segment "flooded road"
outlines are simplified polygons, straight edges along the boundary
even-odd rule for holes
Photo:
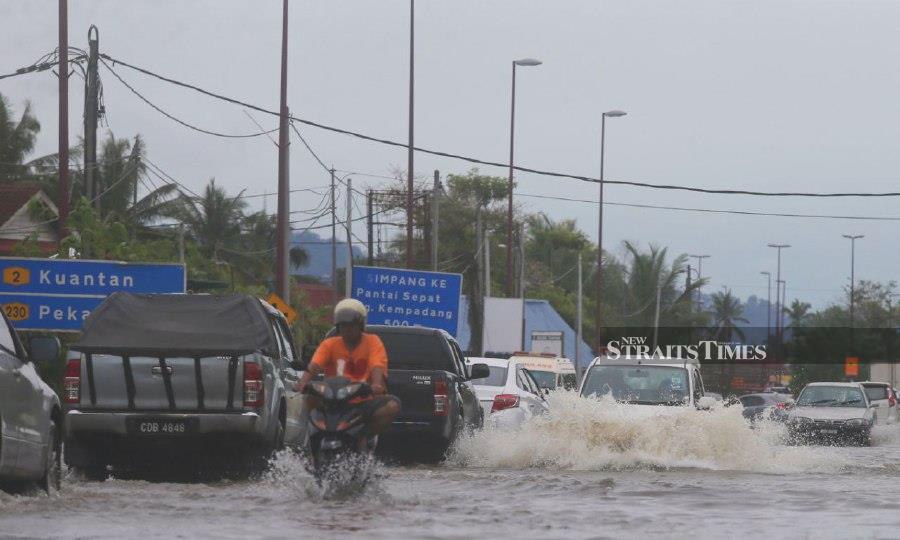
[[[290,537],[343,538],[365,530],[369,538],[462,538],[499,536],[521,538],[716,538],[735,537],[847,538],[900,538],[900,426],[882,426],[875,429],[872,447],[795,447],[779,444],[780,427],[771,423],[750,431],[735,407],[708,412],[650,409],[586,401],[555,396],[553,418],[539,420],[514,433],[485,432],[463,442],[446,464],[435,466],[382,466],[367,490],[359,497],[325,501],[297,457],[282,455],[262,480],[197,483],[112,479],[99,483],[70,479],[55,497],[0,494],[0,536],[30,538],[281,538]]]

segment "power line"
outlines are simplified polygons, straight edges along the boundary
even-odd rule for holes
[[[756,216],[784,217],[793,218],[823,219],[858,220],[881,221],[900,221],[900,217],[890,216],[867,216],[845,215],[810,214],[767,212],[732,210],[728,210],[701,208],[629,203],[621,203],[604,201],[604,206],[616,206],[636,208],[709,213]],[[584,199],[545,195],[529,194],[516,192],[516,196],[523,197],[585,203],[597,205],[597,200]]]
[[[209,135],[225,138],[253,138],[270,134],[278,129],[273,129],[268,131],[258,132],[247,134],[230,134],[208,130],[189,123],[178,118],[159,107],[152,102],[127,82],[101,58],[101,62],[114,77],[128,89],[148,105],[171,120],[187,128]]]
[[[813,192],[768,192],[740,189],[729,189],[707,188],[669,184],[658,184],[636,181],[603,179],[604,184],[628,186],[651,189],[683,191],[710,194],[741,195],[775,197],[800,197],[823,198],[850,197],[900,197],[900,192],[835,192],[831,193]],[[112,62],[175,85],[190,89],[211,97],[255,110],[270,115],[280,116],[278,112],[206,90],[194,85],[163,76],[148,70],[111,57],[105,54],[99,55]],[[372,136],[296,117],[290,116],[291,120],[307,125],[369,141],[396,147],[407,148],[407,143]],[[508,168],[509,164],[418,147],[412,147],[417,152],[489,166]],[[571,179],[595,183],[602,182],[597,178],[517,166],[513,166],[514,170],[546,176]]]

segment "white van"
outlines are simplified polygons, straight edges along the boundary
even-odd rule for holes
[[[706,396],[698,361],[674,358],[663,358],[659,357],[638,359],[622,357],[611,359],[607,357],[598,357],[591,362],[579,388],[579,394],[584,397],[598,397],[609,394],[619,402],[659,406],[683,406],[710,409],[715,402],[714,398]]]
[[[542,388],[548,390],[555,390],[560,388],[573,389],[577,386],[577,379],[574,365],[571,360],[546,353],[536,353],[518,352],[509,358],[521,364],[528,369]]]

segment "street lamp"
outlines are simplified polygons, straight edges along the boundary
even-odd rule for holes
[[[513,239],[513,196],[514,148],[515,106],[516,72],[517,66],[528,67],[538,66],[542,64],[540,60],[532,58],[526,58],[512,61],[511,117],[510,126],[510,156],[509,163],[508,196],[507,232],[506,253],[506,297],[513,297],[513,257],[512,253]]]
[[[596,305],[595,328],[596,344],[598,356],[603,346],[603,340],[601,335],[602,319],[602,290],[603,250],[603,216],[604,172],[605,148],[605,125],[607,117],[616,118],[625,116],[627,113],[620,110],[611,110],[601,114],[601,133],[600,166],[599,198],[598,209],[598,246],[597,261],[596,284]]]
[[[849,239],[851,242],[851,280],[850,303],[850,344],[851,353],[854,352],[854,337],[855,319],[854,315],[855,301],[855,241],[858,239],[864,238],[864,235],[851,235],[843,234],[842,237]]]

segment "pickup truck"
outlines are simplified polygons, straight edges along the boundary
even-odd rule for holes
[[[81,337],[70,349],[63,384],[65,439],[65,462],[92,480],[105,477],[109,467],[129,469],[186,464],[252,470],[265,464],[270,453],[283,446],[289,427],[290,410],[299,410],[300,397],[293,389],[299,365],[290,331],[282,314],[263,301],[249,295],[138,295],[118,292],[110,296],[88,317]]]
[[[388,448],[403,448],[419,459],[440,460],[463,431],[483,428],[483,412],[471,380],[489,376],[489,368],[483,364],[476,364],[467,369],[464,356],[456,340],[445,331],[429,328],[368,325],[366,331],[378,335],[384,343],[388,356],[388,391],[401,400],[401,412],[391,427],[381,438]]]

